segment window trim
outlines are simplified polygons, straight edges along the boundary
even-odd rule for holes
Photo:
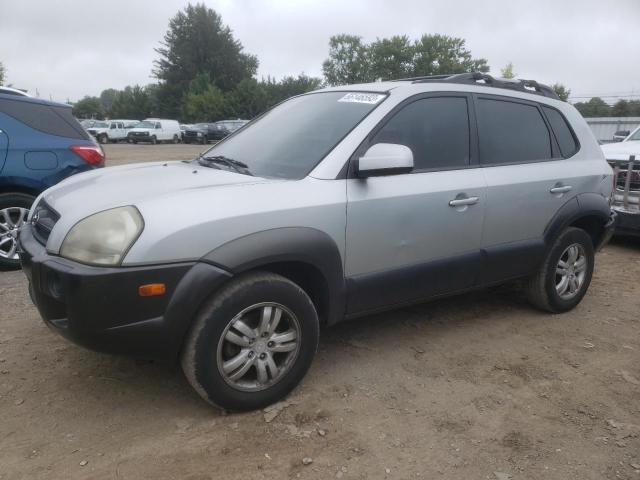
[[[505,166],[536,163],[541,163],[560,160],[564,159],[561,154],[555,135],[548,120],[543,111],[540,103],[524,99],[499,95],[485,94],[474,94],[473,95],[475,107],[478,108],[478,102],[482,99],[507,102],[535,107],[538,111],[547,129],[549,135],[551,151],[551,158],[497,163],[482,163],[482,158],[480,154],[480,145],[479,147],[480,137],[479,131],[477,128],[478,136],[478,150],[479,164],[480,168]]]
[[[553,133],[553,135],[557,144],[559,154],[561,159],[568,159],[574,157],[581,149],[581,144],[578,137],[575,132],[571,124],[567,119],[565,115],[558,109],[550,105],[544,104],[540,104],[543,114],[548,123],[549,127]],[[545,108],[551,109],[558,113],[568,127],[570,134],[571,134],[576,145],[576,149],[574,151],[571,155],[565,157],[562,153],[556,133],[551,124],[550,120],[549,120],[545,111]]]
[[[479,167],[479,146],[475,113],[475,105],[470,92],[452,91],[438,91],[434,92],[425,92],[419,93],[405,99],[392,108],[369,132],[350,156],[336,179],[352,179],[357,178],[355,167],[358,159],[362,156],[371,145],[372,140],[382,128],[384,128],[396,114],[407,106],[420,100],[432,98],[464,98],[467,104],[467,108],[469,128],[469,163],[463,166],[441,167],[437,167],[426,169],[414,169],[408,173],[396,174],[394,176],[446,171],[464,170]]]

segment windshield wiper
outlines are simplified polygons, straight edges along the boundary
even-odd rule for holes
[[[198,160],[212,163],[217,164],[222,164],[226,166],[231,168],[237,172],[242,174],[253,175],[249,170],[248,165],[243,162],[236,160],[230,158],[222,155],[209,156],[205,156],[201,154]]]

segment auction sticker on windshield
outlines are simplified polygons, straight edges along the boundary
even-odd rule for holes
[[[382,94],[364,93],[348,93],[338,100],[339,102],[358,103],[375,104],[381,101],[386,96]]]

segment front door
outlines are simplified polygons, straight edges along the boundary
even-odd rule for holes
[[[394,143],[408,146],[413,151],[415,167],[413,173],[347,180],[347,218],[345,270],[348,289],[348,314],[355,314],[469,288],[475,284],[481,261],[480,246],[486,196],[484,176],[477,167],[473,128],[469,120],[470,98],[464,94],[422,95],[408,101],[389,116],[367,141],[365,147],[380,143]]]

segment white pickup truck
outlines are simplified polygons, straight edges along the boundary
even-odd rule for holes
[[[91,127],[86,130],[97,139],[99,143],[105,144],[106,143],[122,141],[126,140],[129,129],[136,125],[139,122],[135,120],[110,120],[106,121],[98,121]]]

